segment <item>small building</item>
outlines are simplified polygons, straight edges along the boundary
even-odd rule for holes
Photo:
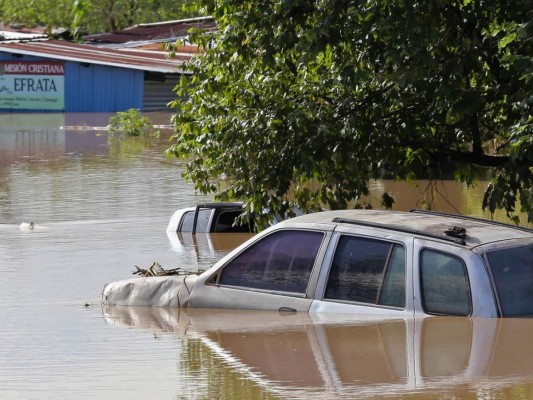
[[[83,42],[102,46],[115,48],[144,46],[144,43],[157,43],[173,41],[188,36],[188,31],[192,28],[200,28],[205,31],[212,32],[216,30],[216,26],[212,17],[198,17],[193,18],[171,21],[138,24],[112,33],[103,33],[87,35],[83,37]]]
[[[0,112],[118,112],[133,108],[143,111],[169,110],[167,104],[177,97],[173,90],[182,75],[188,75],[182,66],[197,50],[195,46],[185,46],[177,52],[175,58],[168,58],[159,43],[141,41],[144,37],[139,33],[135,38],[135,42],[123,42],[130,36],[117,33],[108,37],[114,38],[114,45],[106,48],[104,36],[91,40],[102,45],[84,44],[38,38],[0,40]],[[176,40],[170,33],[165,34],[160,27],[158,42]],[[181,35],[186,35],[185,27],[189,26],[192,20],[172,21],[172,24],[182,26]],[[155,26],[164,25],[168,31],[170,22],[164,24],[145,24],[147,30],[154,31]],[[142,27],[137,27],[136,31],[144,32]]]

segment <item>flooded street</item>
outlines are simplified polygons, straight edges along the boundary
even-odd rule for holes
[[[159,308],[114,307],[102,308],[99,298],[105,283],[130,277],[136,266],[146,268],[156,261],[166,268],[205,269],[245,239],[231,234],[184,236],[167,236],[165,229],[174,210],[213,199],[195,194],[192,185],[181,178],[182,162],[163,157],[171,131],[162,130],[160,138],[109,138],[104,131],[61,128],[80,126],[106,126],[109,116],[98,114],[54,114],[38,115],[0,114],[0,399],[329,399],[333,398],[500,399],[533,399],[533,319],[491,319],[443,318],[376,320],[354,316],[315,315],[213,310],[178,310]],[[397,196],[396,210],[421,207],[433,194],[438,210],[487,217],[478,207],[485,187],[481,183],[475,191],[466,193],[461,185],[447,183],[434,187],[422,183],[418,186],[379,181],[372,184],[373,197],[367,200],[377,208],[384,189]],[[169,115],[149,115],[156,124],[169,124]],[[36,223],[34,230],[21,229],[21,223]]]

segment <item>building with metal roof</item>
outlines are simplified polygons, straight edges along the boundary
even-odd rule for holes
[[[84,42],[102,46],[113,46],[117,45],[122,46],[125,44],[132,44],[136,47],[139,42],[148,41],[152,43],[173,40],[187,36],[189,29],[194,28],[199,28],[206,31],[213,31],[217,29],[213,17],[198,17],[186,19],[153,23],[138,24],[115,32],[87,35],[83,37]]]
[[[169,35],[169,27],[181,26],[180,35],[186,35],[187,29],[198,22],[186,20],[163,24],[147,24],[143,27],[138,26],[136,30],[148,29],[152,36],[139,33],[134,38],[144,46],[123,45],[118,48],[111,48],[56,40],[36,39],[0,40],[0,111],[14,111],[107,112],[116,112],[134,108],[144,111],[168,110],[167,104],[177,97],[173,90],[182,75],[187,74],[182,65],[197,51],[196,46],[181,46],[174,58],[169,58],[159,43],[140,42],[140,39],[153,39],[155,31],[159,31],[157,41],[168,41],[163,38]],[[116,36],[112,43],[120,43]],[[160,25],[166,26],[166,31]]]
[[[24,28],[15,29],[11,27],[7,27],[0,24],[0,41],[19,40],[27,40],[43,38],[47,38],[49,36],[43,32],[35,30],[23,29]]]

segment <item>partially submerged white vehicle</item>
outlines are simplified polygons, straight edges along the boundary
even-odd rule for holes
[[[254,228],[253,224],[235,224],[236,218],[240,216],[245,210],[242,202],[215,202],[211,203],[201,203],[193,207],[181,208],[174,212],[167,226],[167,234],[171,234],[183,232],[195,234],[200,233],[250,233],[254,232]],[[272,224],[276,224],[285,218],[280,215],[276,215],[273,219]],[[290,215],[302,215],[302,211],[297,208],[293,208]]]
[[[197,204],[196,206],[179,209],[173,214],[166,229],[167,233],[185,232],[189,232],[193,234],[198,233],[247,232],[253,232],[253,226],[241,225],[234,225],[235,220],[243,211],[243,206],[241,202],[219,202],[217,203],[207,203]]]
[[[432,315],[481,316],[533,316],[533,230],[485,220],[420,210],[401,212],[369,210],[325,211],[302,216],[278,223],[252,238],[224,257],[204,273],[190,275],[138,278],[107,284],[104,289],[102,301],[106,305],[243,309],[370,314],[395,316]]]

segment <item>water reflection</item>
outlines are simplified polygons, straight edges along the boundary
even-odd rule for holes
[[[158,124],[162,139],[157,139],[149,136],[143,137],[118,137],[106,134],[106,128],[109,123],[109,118],[114,114],[98,113],[85,113],[51,114],[7,114],[1,115],[2,123],[0,127],[0,168],[7,167],[23,162],[52,162],[54,166],[60,161],[82,155],[89,156],[126,155],[133,156],[141,154],[143,150],[159,144],[168,145],[168,138],[172,135],[172,130],[167,128],[169,125],[170,113],[153,113],[147,115],[153,123]]]
[[[192,205],[197,202],[213,200],[211,196],[198,196],[194,191],[192,185],[181,178],[182,167],[178,161],[166,158],[163,153],[168,146],[172,130],[162,128],[160,137],[117,137],[106,135],[102,129],[108,124],[109,114],[8,114],[1,116],[0,137],[0,222],[18,224],[24,221],[32,221],[45,224],[58,221],[86,219],[115,219],[122,216],[133,218],[154,213],[170,217],[177,207]],[[170,113],[148,115],[154,123],[169,124]]]
[[[254,235],[250,233],[201,233],[193,234],[190,232],[167,232],[167,236],[170,242],[172,248],[178,255],[181,260],[188,260],[184,264],[195,265],[199,269],[204,270],[208,268],[229,252],[236,248]]]
[[[369,396],[391,397],[411,393],[431,393],[436,390],[456,393],[466,389],[474,398],[480,389],[489,397],[498,393],[498,398],[518,384],[528,393],[532,391],[533,355],[530,339],[533,334],[533,320],[437,317],[386,320],[361,317],[297,313],[284,315],[274,312],[257,312],[218,310],[180,310],[132,307],[108,307],[103,310],[106,321],[111,324],[130,326],[153,333],[160,331],[176,333],[185,350],[177,361],[180,374],[185,380],[200,376],[212,385],[206,388],[207,392],[215,397],[227,398],[225,390],[229,387],[263,388],[266,393],[288,397],[307,397],[312,394],[322,397],[334,396],[363,398]],[[226,376],[228,386],[218,386],[204,374]],[[231,390],[232,395],[242,395]]]

